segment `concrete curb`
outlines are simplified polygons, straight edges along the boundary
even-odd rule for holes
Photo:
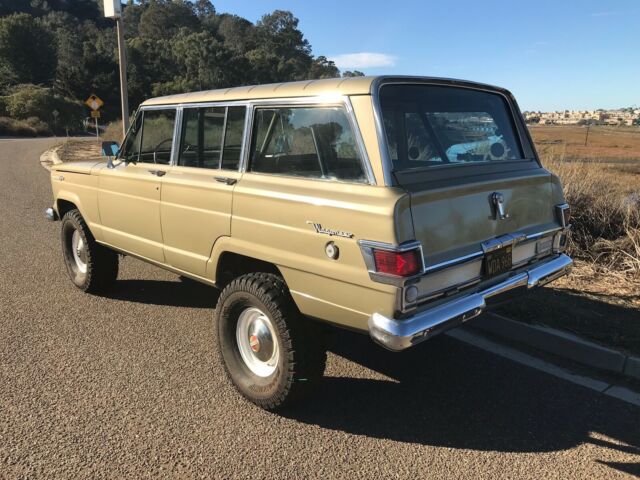
[[[64,145],[58,145],[46,151],[41,155],[40,160],[41,165],[46,169],[50,171],[52,165],[63,163],[59,156],[58,152]]]
[[[640,379],[640,357],[630,356],[616,350],[610,349],[586,340],[575,335],[547,327],[527,324],[515,321],[497,314],[490,313],[472,323],[471,326],[479,330],[487,332],[500,337],[515,341],[578,363],[589,367],[618,374],[635,379]]]

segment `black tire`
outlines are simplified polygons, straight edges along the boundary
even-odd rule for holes
[[[95,293],[107,290],[113,286],[118,274],[118,254],[111,250],[98,244],[86,224],[78,209],[72,209],[63,216],[61,233],[63,256],[68,273],[73,283],[80,289],[86,292]],[[79,237],[82,241],[82,252],[78,255],[86,266],[83,271],[74,257],[73,248],[73,237],[75,232],[78,232]]]
[[[250,401],[264,409],[272,411],[288,407],[303,397],[308,396],[322,379],[326,363],[326,350],[322,330],[318,325],[300,314],[283,280],[274,274],[262,273],[251,273],[236,278],[224,288],[219,298],[216,310],[218,351],[228,377],[240,393]],[[279,353],[275,371],[267,377],[257,376],[242,358],[236,332],[241,313],[251,308],[256,308],[265,314],[273,327],[278,345]]]

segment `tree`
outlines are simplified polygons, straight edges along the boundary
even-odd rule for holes
[[[333,61],[329,60],[324,56],[319,56],[313,60],[308,73],[308,78],[312,79],[333,78],[339,77],[340,73],[338,69]]]
[[[172,40],[171,47],[174,60],[179,66],[179,75],[167,82],[156,85],[154,89],[156,93],[160,94],[228,87],[239,83],[241,76],[238,59],[234,58],[234,54],[208,32],[192,32],[184,29]]]
[[[196,15],[193,4],[184,0],[153,0],[141,15],[138,30],[140,37],[151,39],[169,39],[175,36],[181,28],[187,28],[193,30],[199,30],[199,21]]]
[[[362,72],[357,70],[351,71],[347,70],[342,73],[342,77],[359,77],[364,76],[366,75]]]
[[[208,17],[212,17],[216,15],[216,11],[214,6],[210,0],[196,0],[194,3],[194,9],[198,18],[203,19]]]
[[[33,83],[40,84],[51,84],[55,75],[57,60],[54,38],[48,30],[42,27],[41,23],[36,18],[24,13],[10,15],[0,19],[0,74],[5,84]]]
[[[254,60],[254,64],[258,70],[258,78],[271,77],[271,81],[282,81],[302,79],[306,78],[312,63],[311,49],[308,42],[298,28],[299,21],[291,12],[278,10],[263,16],[256,26],[256,30],[259,46],[251,53],[250,58]]]

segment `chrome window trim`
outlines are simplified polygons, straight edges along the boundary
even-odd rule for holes
[[[356,141],[356,146],[367,181],[363,184],[377,185],[374,173],[354,111],[348,95],[317,95],[305,97],[270,98],[247,100],[199,102],[193,104],[189,102],[147,106],[141,105],[138,111],[168,109],[242,106],[246,107],[243,139],[240,162],[237,171],[241,173],[247,172],[249,160],[250,141],[252,136],[254,112],[256,107],[265,106],[279,106],[283,107],[294,106],[318,106],[322,105],[331,106],[336,106],[344,108]],[[304,178],[315,181],[328,181],[358,185],[358,182],[302,177],[289,177],[293,178]],[[283,175],[276,175],[282,177]]]
[[[463,88],[501,95],[505,100],[511,113],[515,131],[522,150],[524,155],[524,138],[520,128],[516,123],[519,118],[514,109],[513,100],[499,89],[494,89],[480,85],[468,85],[463,83],[447,84],[441,82],[445,81],[460,82],[452,79],[433,79],[414,77],[401,78],[379,77],[372,82],[371,89],[371,95],[373,102],[374,119],[382,164],[384,180],[386,186],[394,186],[393,167],[393,163],[390,157],[387,139],[382,115],[382,111],[380,101],[380,91],[383,86],[388,85],[419,85],[446,86],[457,88]],[[534,156],[534,160],[541,165],[532,142],[530,142]],[[521,163],[522,159],[516,161]]]
[[[176,113],[174,121],[174,125],[170,159],[169,164],[160,164],[148,162],[137,161],[135,162],[147,165],[163,165],[167,167],[174,166],[176,151],[176,133],[179,133],[181,126],[181,112],[177,105],[161,105],[159,106],[140,106],[137,110],[134,116],[134,120],[130,125],[125,136],[122,141],[121,146],[125,143],[127,136],[130,134],[139,114],[142,116],[141,121],[141,128],[143,129],[143,133],[139,140],[140,144],[138,149],[140,150],[141,146],[142,138],[144,134],[144,112],[148,110],[175,110]],[[119,151],[116,159],[121,160],[120,153]]]
[[[318,181],[351,184],[356,185],[377,185],[375,177],[351,103],[348,97],[343,95],[329,97],[320,95],[313,97],[299,97],[280,99],[262,99],[250,101],[251,110],[250,127],[247,140],[249,142],[244,166],[242,171],[258,175],[264,175],[288,178],[305,179],[312,181]],[[250,143],[252,137],[256,110],[263,107],[280,108],[292,107],[297,108],[302,108],[306,106],[311,108],[328,107],[335,107],[343,109],[348,122],[353,134],[362,169],[366,179],[364,183],[347,180],[318,178],[301,176],[278,174],[272,174],[264,172],[253,172],[249,170],[250,152],[251,148]]]
[[[223,154],[225,147],[226,136],[228,116],[229,107],[224,105],[224,115],[223,128],[221,138],[221,143],[217,170],[221,170],[222,168]]]
[[[174,129],[174,135],[172,144],[172,148],[171,159],[169,165],[172,167],[177,166],[178,157],[180,145],[182,130],[183,107],[176,107],[176,115]]]

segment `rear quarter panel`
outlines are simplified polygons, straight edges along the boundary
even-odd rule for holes
[[[363,239],[394,243],[405,241],[411,235],[408,199],[405,192],[392,188],[246,173],[238,183],[234,191],[231,236],[216,243],[210,267],[212,275],[215,268],[213,260],[225,251],[232,251],[274,263],[280,269],[299,308],[305,314],[363,331],[369,315],[374,312],[390,314],[394,311],[396,288],[371,281],[357,240]],[[348,232],[354,236],[347,238],[318,233],[312,223],[321,224],[324,228]],[[341,251],[337,260],[330,259],[325,252],[327,242],[334,242]],[[407,221],[395,223],[393,218],[398,209]]]

